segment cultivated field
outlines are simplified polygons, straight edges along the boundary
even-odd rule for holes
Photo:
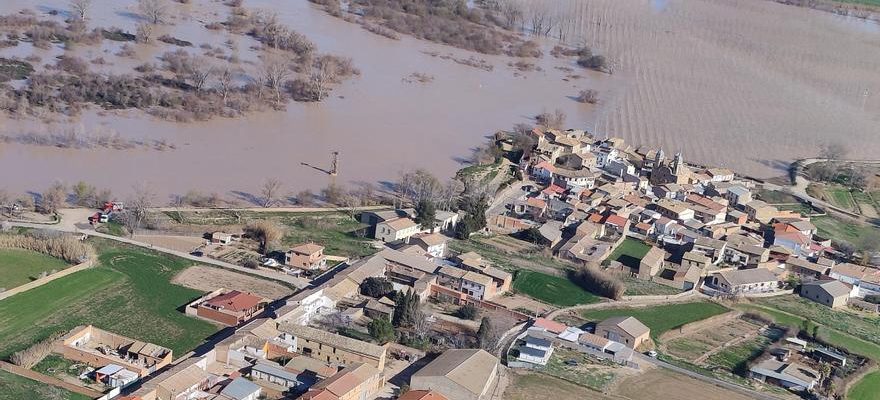
[[[568,12],[570,16],[569,42],[584,42],[620,65],[614,74],[626,77],[619,94],[603,106],[606,112],[598,121],[598,130],[640,144],[662,145],[668,150],[682,150],[687,160],[731,166],[741,172],[765,176],[782,174],[790,160],[817,154],[819,144],[832,140],[844,143],[851,149],[853,158],[873,158],[880,150],[876,134],[880,122],[874,118],[880,108],[880,52],[876,51],[877,24],[762,0],[735,1],[705,0],[629,1],[605,0],[545,0]]]
[[[191,265],[189,261],[135,248],[117,245],[102,241],[95,241],[99,248],[99,266],[79,272],[31,290],[0,301],[0,358],[4,358],[13,352],[26,347],[56,332],[66,331],[78,325],[91,324],[123,335],[169,347],[178,357],[193,349],[220,328],[207,322],[184,315],[179,308],[205,293],[169,283],[173,276]]]
[[[43,254],[27,250],[17,249],[0,249],[0,288],[11,289],[36,279],[44,272],[49,273],[54,270],[59,271],[69,266],[62,260]]]
[[[588,304],[598,302],[601,298],[586,291],[569,279],[526,270],[521,270],[516,272],[513,283],[513,287],[517,292],[547,303],[561,307],[566,307],[581,304]]]
[[[750,399],[750,397],[726,390],[709,383],[704,382],[682,375],[658,368],[650,370],[622,381],[618,386],[615,394],[631,400],[680,399],[725,400],[743,400]]]
[[[207,266],[197,265],[185,269],[174,276],[171,283],[206,292],[212,291],[218,288],[223,288],[249,292],[273,300],[292,294],[293,290],[277,283],[240,273]]]
[[[692,322],[699,321],[728,311],[728,309],[715,303],[707,302],[695,302],[691,303],[670,304],[638,308],[617,308],[593,310],[585,310],[581,315],[589,321],[599,321],[616,316],[633,316],[650,328],[652,338],[657,338],[666,332]]]
[[[755,335],[760,327],[757,323],[739,318],[716,325],[713,325],[670,340],[664,344],[667,353],[683,360],[694,362],[702,358],[710,352],[717,349],[723,345],[744,337]]]
[[[503,396],[504,399],[515,400],[575,399],[594,400],[609,400],[614,398],[564,380],[545,375],[532,372],[523,372],[517,371],[510,374],[511,383],[506,389]]]

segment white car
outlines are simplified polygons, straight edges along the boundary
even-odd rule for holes
[[[655,358],[659,355],[658,354],[656,351],[652,350],[651,350],[645,353],[648,357]]]
[[[263,263],[264,266],[271,267],[276,267],[280,265],[278,261],[272,258],[267,258]]]

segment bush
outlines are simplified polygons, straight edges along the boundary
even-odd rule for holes
[[[577,62],[580,66],[594,70],[601,71],[605,70],[606,66],[606,60],[604,56],[598,55],[590,55],[588,56],[584,55],[579,58]]]
[[[388,320],[380,318],[372,320],[367,326],[370,336],[382,343],[393,341],[396,337],[396,333],[394,328]]]
[[[283,228],[273,222],[265,220],[259,220],[248,223],[244,229],[245,234],[251,238],[260,242],[260,252],[265,254],[283,238],[285,232]]]
[[[582,103],[596,104],[598,101],[598,91],[591,89],[580,90],[577,100]]]
[[[459,318],[469,320],[476,320],[479,313],[478,309],[474,305],[470,304],[466,304],[457,310],[456,315]]]
[[[593,266],[583,266],[573,274],[574,281],[588,291],[615,300],[619,300],[623,295],[625,291],[625,287],[622,283],[606,273]]]
[[[385,296],[394,291],[393,285],[384,278],[374,277],[368,277],[360,284],[360,291],[363,295],[375,298],[380,298]]]

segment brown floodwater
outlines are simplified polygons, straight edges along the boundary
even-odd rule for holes
[[[572,99],[581,88],[592,88],[611,93],[616,77],[580,70],[581,79],[564,81],[567,74],[554,66],[574,66],[572,60],[558,60],[548,55],[538,62],[543,71],[519,73],[506,65],[512,58],[477,55],[495,65],[492,73],[425,54],[430,51],[467,59],[472,53],[408,38],[396,42],[364,31],[358,26],[329,16],[303,0],[278,2],[247,0],[246,7],[276,10],[280,20],[309,37],[321,51],[351,57],[362,75],[343,84],[323,104],[290,104],[286,111],[253,113],[241,118],[192,123],[167,122],[135,112],[85,112],[80,117],[51,124],[7,119],[0,121],[0,134],[56,132],[74,128],[81,132],[111,132],[132,139],[165,139],[177,149],[164,151],[144,149],[124,150],[97,149],[75,150],[17,145],[0,145],[1,186],[10,191],[40,191],[56,180],[72,183],[82,179],[124,194],[139,182],[147,182],[162,198],[192,190],[216,192],[231,198],[240,197],[238,192],[255,193],[266,177],[278,177],[289,191],[323,188],[330,177],[301,163],[327,168],[332,150],[341,152],[338,183],[377,182],[393,180],[403,171],[422,167],[441,177],[450,177],[475,146],[484,143],[487,135],[521,122],[531,122],[531,117],[544,110],[563,109],[571,126],[591,126],[597,107],[580,104]],[[174,5],[175,25],[162,28],[174,36],[197,44],[208,43],[218,47],[233,36],[242,60],[255,59],[249,38],[206,30],[202,23],[225,20],[229,8],[215,2],[195,1],[190,5]],[[117,72],[153,59],[169,48],[156,45],[133,45],[138,52],[134,59],[121,59],[113,55],[121,45],[105,40],[101,46],[79,46],[72,52],[88,59],[101,56],[110,64],[94,67]],[[131,2],[95,1],[89,19],[90,26],[116,26],[132,32],[137,21]],[[0,4],[0,12],[6,13],[28,7],[44,12],[65,8],[66,0],[39,2],[8,0]],[[431,83],[407,83],[403,80],[415,71],[434,76]],[[59,50],[41,51],[44,64]],[[10,52],[24,52],[13,47]]]
[[[330,177],[301,163],[327,168],[332,150],[341,152],[338,183],[377,182],[395,179],[401,171],[422,167],[441,177],[451,176],[465,158],[493,132],[531,119],[538,112],[560,108],[568,114],[568,125],[622,137],[637,145],[664,146],[668,151],[683,150],[689,161],[724,165],[756,176],[780,175],[790,160],[815,155],[821,142],[840,141],[850,148],[852,158],[875,158],[880,152],[880,73],[879,31],[874,24],[764,0],[541,0],[568,17],[567,36],[571,44],[587,43],[618,66],[613,76],[579,70],[572,61],[555,59],[548,54],[537,62],[543,71],[519,73],[507,65],[512,58],[477,55],[496,67],[490,72],[433,57],[427,51],[464,59],[476,54],[405,37],[398,42],[366,32],[358,26],[327,15],[304,0],[245,0],[245,7],[277,11],[280,20],[314,40],[321,51],[353,58],[362,75],[343,84],[323,104],[290,104],[286,111],[254,113],[242,118],[183,124],[164,121],[135,112],[88,111],[78,118],[48,124],[31,120],[0,120],[0,134],[63,132],[71,128],[83,134],[116,134],[134,140],[166,140],[175,150],[76,150],[0,144],[0,186],[12,191],[40,191],[54,181],[74,182],[82,179],[124,194],[136,183],[147,182],[163,197],[188,191],[217,192],[232,199],[256,191],[267,176],[281,179],[289,191],[324,188]],[[257,56],[252,38],[204,29],[203,24],[226,19],[229,8],[214,0],[197,0],[186,6],[171,1],[174,24],[163,25],[159,31],[195,43],[194,53],[203,42],[240,58],[244,75],[253,73]],[[105,40],[100,46],[79,46],[70,51],[87,59],[102,57],[108,64],[93,66],[97,70],[120,73],[144,62],[154,62],[170,45],[133,45],[136,54],[128,59],[114,56],[122,44]],[[138,19],[133,1],[94,0],[88,24],[133,31]],[[66,8],[67,0],[6,0],[0,3],[3,14],[27,7],[45,13]],[[43,50],[22,46],[0,50],[0,56],[38,54],[45,64],[65,51],[59,47]],[[578,104],[571,98],[587,87],[601,92],[599,107]],[[426,84],[404,82],[413,71],[433,75],[434,81]],[[572,67],[584,78],[565,81],[568,74],[556,67]],[[545,54],[555,42],[547,39]],[[233,50],[225,44],[232,37]]]

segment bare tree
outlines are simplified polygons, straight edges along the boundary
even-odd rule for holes
[[[261,187],[262,205],[265,208],[271,207],[273,205],[278,201],[282,190],[282,185],[281,181],[276,178],[269,178],[264,182],[262,187]]]
[[[290,73],[290,68],[288,63],[283,58],[276,56],[269,56],[264,61],[262,71],[261,70],[262,80],[266,86],[274,92],[276,103],[281,103],[282,97],[282,89],[284,84]]]
[[[247,235],[260,242],[260,252],[264,254],[268,253],[284,236],[285,232],[283,228],[271,221],[265,220],[259,220],[248,223],[244,230]]]
[[[137,230],[141,228],[148,218],[149,209],[153,204],[155,198],[155,194],[146,183],[136,186],[133,194],[126,203],[126,208],[121,214],[121,221],[128,231],[133,237]]]
[[[66,196],[66,190],[63,184],[56,182],[49,187],[46,191],[42,193],[40,204],[40,210],[44,213],[49,214],[54,213],[65,204]]]
[[[412,325],[413,333],[421,340],[425,340],[430,332],[431,325],[432,325],[428,317],[429,316],[423,309],[419,309],[414,313],[413,318]]]
[[[153,29],[153,25],[148,23],[138,23],[136,29],[136,40],[141,43],[149,43],[152,41]]]
[[[91,206],[95,204],[96,189],[94,186],[87,183],[83,181],[78,181],[72,188],[73,193],[77,206],[87,207]]]
[[[214,67],[210,65],[204,57],[196,56],[192,64],[188,74],[188,77],[196,91],[201,91],[206,84],[210,77],[214,72]]]
[[[216,79],[218,91],[220,92],[224,104],[226,106],[229,94],[232,90],[234,84],[233,81],[233,73],[227,65],[218,70]]]
[[[167,8],[163,0],[139,0],[138,4],[138,8],[143,17],[145,18],[153,24],[162,24],[167,16]]]
[[[839,160],[844,158],[848,152],[847,148],[842,143],[838,142],[827,142],[822,145],[820,149],[820,158],[831,160]]]
[[[91,5],[91,0],[70,0],[70,7],[73,13],[79,17],[80,21],[84,21]]]
[[[582,89],[579,93],[577,100],[582,103],[596,104],[598,101],[598,91],[591,89]]]
[[[341,201],[341,206],[344,213],[356,221],[356,216],[359,208],[362,204],[362,198],[354,193],[350,192],[343,195]]]

